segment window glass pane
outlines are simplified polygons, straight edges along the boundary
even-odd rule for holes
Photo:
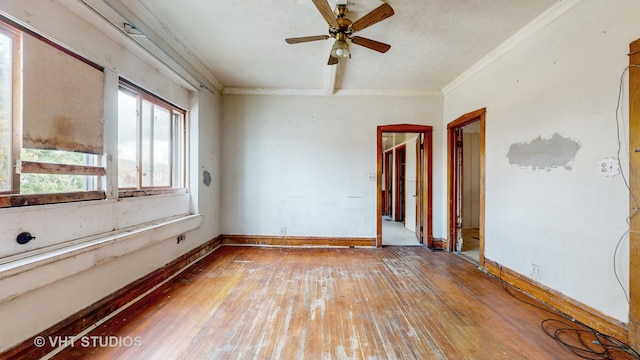
[[[170,186],[170,149],[171,119],[169,111],[150,102],[143,100],[142,105],[141,134],[142,132],[142,183],[143,187],[160,186]]]
[[[36,194],[51,193],[72,192],[94,190],[97,188],[97,183],[93,180],[91,176],[73,175],[39,174],[20,174],[20,194]],[[22,161],[28,161],[59,164],[82,165],[96,165],[98,161],[97,155],[63,151],[32,149],[21,149],[20,157]]]
[[[0,192],[11,190],[11,134],[12,112],[12,84],[13,42],[11,38],[5,35],[0,33]]]
[[[171,168],[170,164],[171,148],[171,113],[167,110],[156,106],[155,109],[153,141],[153,186],[171,186]]]
[[[173,180],[172,185],[176,188],[180,188],[184,186],[184,148],[185,144],[184,123],[184,117],[182,113],[174,113],[173,116],[174,121],[173,128],[173,133],[171,138],[173,142],[173,171]]]
[[[125,91],[120,91],[118,101],[118,187],[125,188],[137,187],[137,174],[136,165],[137,161],[136,157],[137,151],[137,122],[136,118],[137,112],[137,99],[135,95]]]
[[[29,161],[51,163],[59,164],[82,165],[92,165],[96,163],[97,155],[88,154],[73,152],[52,150],[30,149],[26,149],[22,148],[20,157],[22,161]]]
[[[153,117],[154,105],[148,101],[144,100],[142,101],[141,124],[141,136],[142,178],[142,186],[144,187],[153,186],[152,166],[153,162],[153,143],[152,139],[153,131]]]
[[[64,175],[42,174],[20,174],[20,194],[40,194],[53,193],[76,192],[87,190],[85,187],[85,177],[77,175]]]

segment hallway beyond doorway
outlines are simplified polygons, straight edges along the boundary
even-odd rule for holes
[[[414,232],[406,228],[403,222],[399,222],[393,221],[389,216],[383,216],[382,231],[382,246],[421,246]]]
[[[462,250],[458,253],[462,256],[477,264],[479,263],[479,228],[463,228],[462,231],[463,243]]]

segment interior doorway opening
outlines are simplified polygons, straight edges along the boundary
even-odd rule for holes
[[[484,163],[485,121],[485,108],[461,116],[448,125],[448,141],[449,233],[447,241],[447,247],[449,251],[453,251],[482,266],[484,265],[484,179],[485,174]]]
[[[376,242],[377,246],[398,245],[404,246],[417,245],[426,245],[431,247],[433,242],[432,231],[432,180],[432,128],[428,126],[403,124],[399,125],[378,126],[377,147],[378,168],[377,173],[377,219]]]

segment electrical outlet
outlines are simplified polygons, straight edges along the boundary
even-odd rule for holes
[[[615,158],[606,158],[598,161],[599,167],[599,173],[603,176],[608,177],[612,177],[620,174],[620,168],[618,160]]]
[[[286,236],[287,232],[287,227],[281,227],[280,230],[280,236]]]
[[[537,265],[532,263],[531,266],[531,272],[530,274],[532,278],[533,279],[537,281],[541,281],[543,276],[543,270],[542,266]]]
[[[176,239],[177,239],[177,244],[178,244],[185,240],[185,234],[182,234],[178,235]]]

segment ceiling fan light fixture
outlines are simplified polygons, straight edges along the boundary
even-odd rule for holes
[[[336,40],[331,50],[331,56],[335,58],[346,58],[350,56],[350,53],[348,45],[345,40]]]

